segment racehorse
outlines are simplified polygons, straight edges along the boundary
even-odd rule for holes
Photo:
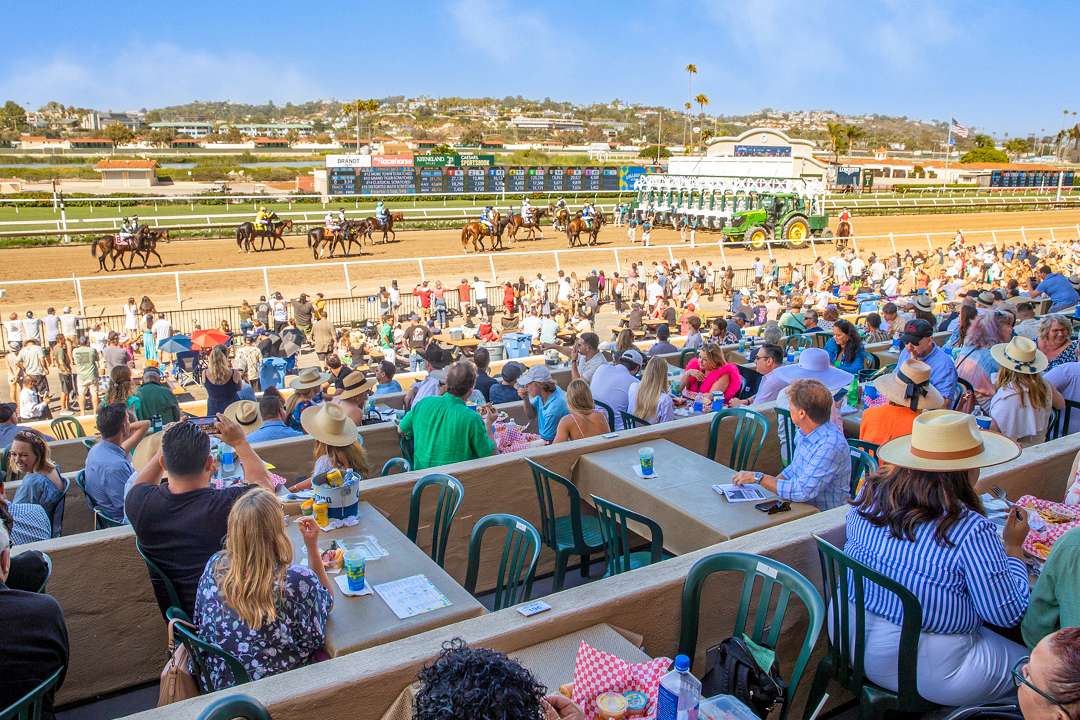
[[[117,260],[119,257],[122,268],[128,269],[129,265],[124,259],[124,253],[131,253],[133,257],[138,253],[142,243],[144,235],[147,231],[147,227],[140,227],[137,233],[130,238],[121,241],[118,234],[113,234],[101,236],[91,244],[91,255],[99,260],[99,271],[106,270],[105,264],[106,258],[111,259],[111,266],[107,271],[112,271],[116,269]]]
[[[560,231],[565,229],[571,217],[569,209],[565,207],[556,209],[554,205],[548,205],[548,212],[553,218],[553,225],[555,229]]]
[[[836,248],[839,250],[843,250],[847,245],[852,234],[850,222],[843,220],[838,224],[836,236]]]
[[[144,228],[140,235],[138,245],[132,254],[132,264],[136,255],[143,258],[144,268],[148,267],[148,261],[151,254],[158,259],[159,267],[164,264],[162,259],[156,248],[159,242],[169,242],[169,234],[167,229],[154,229]]]
[[[393,213],[388,211],[385,225],[375,217],[366,218],[369,225],[365,235],[370,244],[374,244],[372,237],[372,233],[376,230],[382,230],[382,243],[388,243],[388,233],[390,237],[389,242],[396,242],[396,234],[393,228],[395,222],[399,222],[404,220],[404,216],[402,212]]]
[[[274,250],[277,241],[281,241],[282,249],[286,249],[285,241],[283,236],[285,232],[293,227],[293,222],[290,218],[282,222],[273,224],[272,228],[256,229],[253,223],[247,222],[240,224],[236,230],[236,239],[238,250],[245,252],[255,251],[254,240],[256,236],[260,238],[260,244],[259,251],[264,250],[266,241],[270,241],[270,250]]]
[[[322,255],[324,249],[328,249],[330,258],[334,257],[334,248],[340,245],[342,254],[348,257],[353,244],[359,245],[362,255],[362,238],[364,233],[368,232],[365,220],[356,221],[352,220],[345,222],[341,228],[333,233],[329,233],[324,226],[317,226],[310,229],[307,234],[307,245],[312,248],[314,259],[319,259]]]
[[[606,222],[606,218],[601,210],[596,209],[593,216],[593,221],[590,228],[577,212],[574,218],[567,223],[566,232],[570,248],[576,245],[584,246],[579,239],[582,232],[588,235],[588,245],[593,246],[597,244],[597,237],[601,227]]]
[[[481,221],[469,221],[463,228],[461,234],[461,241],[463,252],[467,254],[470,241],[475,253],[486,251],[483,240],[485,236],[492,238],[492,250],[503,249],[502,240],[502,233],[506,226],[507,221],[501,219],[498,211],[493,211],[494,216],[492,222],[495,228],[494,232],[487,224]]]
[[[539,238],[543,239],[543,231],[540,222],[541,219],[549,214],[551,210],[551,206],[534,208],[531,222],[526,222],[520,214],[511,214],[507,221],[508,227],[508,240],[517,242],[517,233],[522,227],[528,231],[528,236],[524,239],[531,240],[536,239],[536,232],[539,228],[540,233]]]

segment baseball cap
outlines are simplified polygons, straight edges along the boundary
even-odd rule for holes
[[[521,363],[511,361],[506,363],[503,367],[501,372],[501,376],[504,381],[511,384],[515,383],[525,369]]]
[[[550,370],[544,365],[538,365],[531,367],[518,378],[517,383],[518,387],[523,387],[532,382],[552,382],[552,376]]]
[[[160,368],[156,366],[147,366],[143,372],[143,376],[144,380],[151,379],[156,380],[160,380],[162,376]]]
[[[928,321],[921,319],[914,319],[907,322],[899,338],[902,344],[912,343],[917,345],[922,339],[933,336],[933,329]]]
[[[620,357],[620,360],[627,360],[639,367],[643,366],[645,362],[644,358],[640,351],[634,348],[630,348],[623,352]]]

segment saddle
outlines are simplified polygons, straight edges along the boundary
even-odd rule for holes
[[[119,234],[114,235],[114,246],[118,249],[129,250],[133,250],[137,248],[138,244],[134,237],[122,236]]]

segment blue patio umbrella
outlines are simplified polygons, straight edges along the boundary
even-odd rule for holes
[[[158,344],[158,350],[162,352],[174,353],[186,352],[192,350],[192,342],[189,337],[181,335],[176,335],[163,339]]]

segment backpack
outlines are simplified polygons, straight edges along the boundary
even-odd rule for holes
[[[732,695],[748,706],[761,718],[766,717],[775,704],[784,702],[788,684],[779,675],[778,664],[774,661],[768,672],[762,670],[752,654],[747,640],[743,636],[729,638],[707,651],[706,660],[707,671],[702,680],[702,697],[711,697],[718,694]]]

